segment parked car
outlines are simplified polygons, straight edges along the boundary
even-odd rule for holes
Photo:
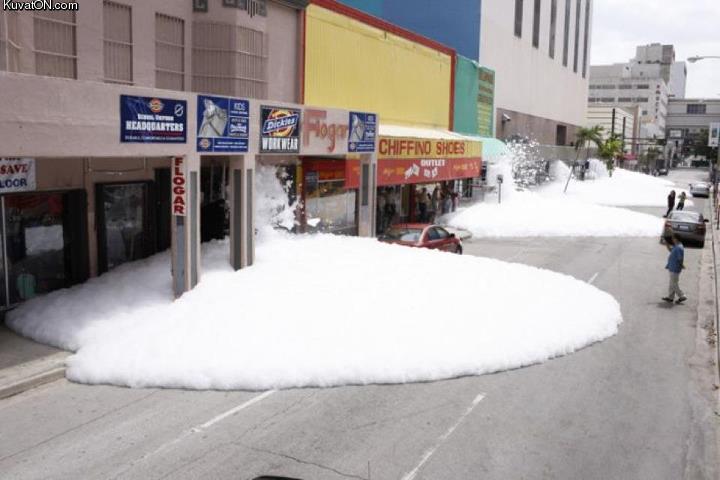
[[[710,196],[710,184],[705,182],[690,183],[690,192],[693,197],[706,197],[706,198]]]
[[[667,240],[672,234],[682,241],[687,241],[696,243],[700,248],[704,247],[706,232],[706,224],[708,220],[704,218],[702,214],[694,211],[679,211],[677,210],[670,213],[666,220],[663,233],[663,239]]]
[[[377,239],[383,242],[409,246],[412,247],[433,249],[450,252],[458,254],[462,254],[462,245],[460,240],[454,234],[449,232],[442,227],[437,225],[416,223],[394,224],[382,235]]]
[[[663,167],[662,167],[658,169],[658,174],[659,176],[668,175],[669,172],[667,168]]]

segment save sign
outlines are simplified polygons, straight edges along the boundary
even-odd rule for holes
[[[172,162],[172,195],[171,202],[172,214],[175,216],[186,216],[186,209],[187,205],[186,196],[186,182],[185,161],[184,157],[173,157]]]

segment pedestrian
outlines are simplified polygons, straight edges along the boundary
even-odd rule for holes
[[[662,298],[665,302],[672,303],[676,294],[678,298],[674,303],[679,304],[688,299],[679,287],[679,279],[681,271],[684,269],[684,248],[682,244],[675,235],[671,235],[667,240],[666,245],[670,253],[666,266],[666,268],[669,272],[669,287],[668,296]]]
[[[664,218],[667,218],[672,210],[674,209],[675,205],[676,192],[673,189],[668,196],[667,199],[668,210],[664,216]]]
[[[439,187],[435,186],[432,193],[431,198],[430,207],[432,218],[431,222],[434,223],[436,218],[439,217],[440,209],[441,196]]]
[[[417,201],[419,213],[419,220],[422,224],[427,221],[428,201],[428,196],[427,189],[423,187],[417,197]]]
[[[686,198],[686,192],[682,191],[679,197],[679,200],[676,208],[676,210],[680,211],[684,209],[685,202]]]

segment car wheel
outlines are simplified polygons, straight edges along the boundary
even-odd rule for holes
[[[463,252],[461,244],[456,247],[455,253],[459,255],[462,255]]]

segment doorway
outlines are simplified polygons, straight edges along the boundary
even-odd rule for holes
[[[145,258],[156,252],[155,215],[154,188],[153,182],[130,182],[128,183],[109,183],[96,185],[96,211],[97,223],[99,272],[104,273],[125,263]]]

